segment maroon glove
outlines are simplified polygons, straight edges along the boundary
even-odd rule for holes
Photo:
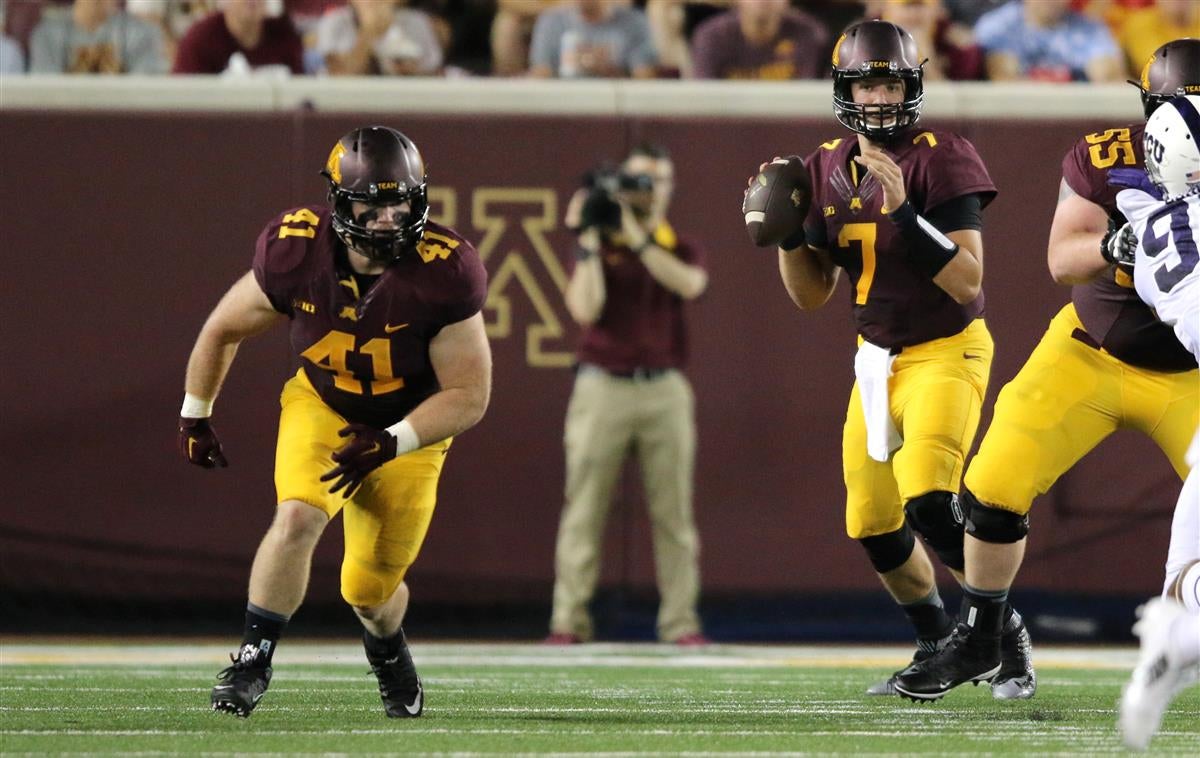
[[[357,490],[368,475],[380,466],[396,457],[397,449],[397,438],[389,432],[373,428],[364,424],[352,423],[339,430],[339,436],[344,438],[353,435],[353,439],[332,454],[332,459],[338,465],[319,478],[323,482],[338,479],[328,492],[335,493],[344,488],[343,497],[350,498]]]
[[[229,466],[223,453],[221,444],[208,418],[191,418],[181,417],[179,424],[179,444],[181,452],[190,463],[208,469]]]

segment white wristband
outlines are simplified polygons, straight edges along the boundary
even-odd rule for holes
[[[180,416],[184,418],[209,418],[212,414],[213,400],[201,398],[186,392],[180,413]]]
[[[396,455],[399,456],[413,451],[421,447],[420,441],[418,436],[410,422],[405,419],[387,428],[386,431],[394,436],[397,440],[397,444]]]

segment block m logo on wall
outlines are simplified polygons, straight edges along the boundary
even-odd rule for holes
[[[547,236],[558,227],[558,199],[552,187],[478,187],[471,191],[471,228],[483,233],[476,245],[489,273],[489,294],[484,308],[487,335],[491,340],[509,339],[516,334],[524,337],[526,365],[536,368],[561,368],[570,366],[575,355],[567,334],[568,319],[563,299],[567,276]],[[453,226],[457,215],[457,196],[452,188],[431,188],[430,199],[435,220]],[[521,296],[531,305],[531,311],[520,304]]]

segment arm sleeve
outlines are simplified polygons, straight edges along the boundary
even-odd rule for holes
[[[940,231],[945,234],[963,229],[982,230],[982,202],[978,193],[971,193],[951,199],[937,206],[925,214],[925,218]]]

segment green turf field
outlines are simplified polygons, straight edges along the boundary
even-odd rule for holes
[[[210,712],[207,693],[227,648],[221,645],[64,644],[39,646],[6,639],[0,647],[0,750],[6,753],[401,753],[793,754],[1052,754],[1091,755],[1123,752],[1114,729],[1114,705],[1136,655],[1134,650],[1035,648],[1040,676],[1039,694],[1032,702],[994,703],[986,687],[962,687],[937,704],[864,697],[863,687],[903,662],[907,650],[881,647],[716,646],[697,652],[656,645],[591,645],[555,649],[538,645],[412,644],[426,688],[426,715],[413,721],[385,719],[359,646],[291,642],[281,645],[270,690],[250,720]],[[1200,756],[1200,687],[1177,699],[1151,749],[1154,753]]]

